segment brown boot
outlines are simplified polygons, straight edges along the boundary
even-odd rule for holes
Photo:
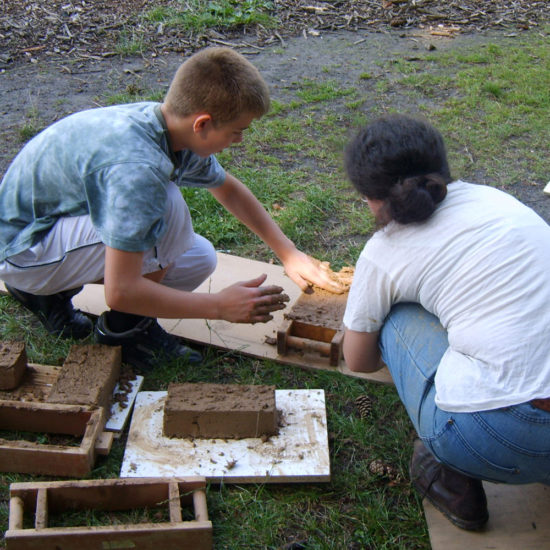
[[[456,526],[468,530],[480,530],[488,520],[487,499],[481,481],[467,476],[439,463],[431,453],[420,440],[416,440],[410,467],[411,482],[424,499],[425,497]]]

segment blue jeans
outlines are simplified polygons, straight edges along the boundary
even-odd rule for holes
[[[383,358],[391,373],[400,397],[419,436],[427,447],[439,461],[471,477],[498,482],[518,484],[541,482],[550,485],[550,413],[526,403],[494,410],[468,413],[447,412],[436,407],[434,379],[440,359],[448,347],[447,333],[437,318],[417,304],[403,303],[393,307],[385,322],[380,335],[380,347]]]

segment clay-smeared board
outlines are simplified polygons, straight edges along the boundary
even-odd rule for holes
[[[113,402],[110,409],[110,415],[105,427],[106,430],[115,432],[115,437],[119,437],[124,429],[130,415],[131,410],[144,379],[144,376],[136,375],[135,379],[128,382],[131,388],[127,395],[126,405],[122,406],[118,401]],[[112,395],[116,395],[119,391],[119,385],[117,382]]]
[[[330,464],[324,390],[275,390],[276,406],[282,413],[282,424],[279,435],[270,437],[267,441],[255,437],[237,440],[221,439],[170,438],[163,436],[162,428],[164,404],[167,392],[139,392],[135,404],[121,470],[120,477],[167,477],[204,476],[208,481],[229,483],[266,482],[330,482]]]
[[[428,526],[432,550],[546,550],[550,549],[550,487],[541,484],[525,485],[509,485],[484,482],[484,487],[487,495],[489,512],[489,521],[485,529],[479,532],[469,532],[454,526],[425,499],[424,508]]]
[[[196,292],[214,293],[239,281],[252,279],[264,273],[268,275],[265,285],[280,285],[291,299],[285,310],[274,312],[272,322],[253,324],[237,324],[224,321],[206,321],[202,319],[168,320],[160,320],[161,325],[169,332],[199,344],[210,344],[223,349],[239,351],[245,354],[306,368],[336,371],[346,375],[386,383],[392,383],[391,376],[386,368],[373,373],[355,373],[349,370],[342,359],[338,367],[330,366],[327,359],[315,354],[301,354],[297,352],[290,352],[283,356],[278,355],[276,345],[266,343],[266,337],[276,340],[278,329],[284,321],[284,312],[290,310],[301,294],[301,290],[284,273],[283,267],[218,252],[218,265],[213,275],[198,288]],[[83,291],[73,298],[74,305],[84,311],[97,316],[107,309],[105,303],[102,285],[86,285]],[[0,282],[0,291],[5,293],[5,289]]]

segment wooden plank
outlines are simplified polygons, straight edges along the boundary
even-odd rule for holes
[[[454,526],[425,499],[424,508],[428,526],[432,550],[485,550],[489,549],[508,550],[548,550],[550,546],[550,487],[541,484],[525,485],[512,485],[484,482],[484,487],[487,495],[489,512],[489,520],[485,530],[478,532],[465,531]]]
[[[34,403],[38,402],[42,403],[46,402],[55,383],[62,367],[30,363],[21,385],[16,389],[9,391],[0,391],[0,401],[13,401]],[[135,398],[145,377],[137,375],[134,380],[129,381],[130,389],[127,395],[127,402],[123,405],[115,400],[110,409],[110,415],[105,426],[105,430],[113,432],[115,437],[119,437],[126,426],[129,419]],[[47,431],[49,419],[42,418],[45,428],[37,431]],[[120,389],[117,382],[113,391],[114,397]]]
[[[35,523],[35,530],[43,529],[47,528],[48,522],[48,496],[46,487],[38,489],[36,502]]]
[[[34,444],[23,441],[0,445],[0,472],[6,472],[40,474],[57,476],[78,477],[87,475],[91,470],[87,454],[81,451],[79,447],[64,447],[50,448],[46,445]]]
[[[101,432],[95,442],[95,452],[100,455],[104,456],[108,455],[111,449],[114,438],[114,432]]]
[[[83,436],[91,415],[91,409],[83,406],[11,401],[0,401],[0,429],[34,432],[53,433],[79,436]]]
[[[136,397],[144,381],[144,377],[137,374],[134,380],[129,381],[130,389],[126,396],[127,400],[124,405],[115,400],[111,406],[110,411],[110,415],[105,426],[106,430],[114,432],[115,437],[119,437],[124,430],[128,421]],[[113,391],[113,395],[117,394],[119,390],[119,386],[118,382]]]
[[[11,472],[81,477],[89,473],[95,460],[95,443],[102,431],[104,423],[104,409],[91,409],[80,406],[62,405],[42,403],[8,402],[0,402],[0,427],[7,430],[35,431],[56,434],[82,436],[79,446],[51,445],[20,440],[12,441],[0,440],[0,471]]]
[[[260,438],[249,438],[236,440],[224,439],[212,439],[170,438],[163,436],[163,408],[167,392],[139,392],[135,405],[120,474],[121,478],[162,477],[198,475],[212,482],[239,483],[326,482],[330,481],[330,464],[324,390],[275,390],[276,408],[282,412],[282,421],[279,435],[271,437],[267,440]]]
[[[17,530],[23,528],[23,522],[24,512],[23,501],[20,497],[16,496],[11,496],[10,500],[9,519],[8,528],[11,530]]]
[[[10,488],[10,495],[23,499],[26,509],[34,510],[39,488],[48,489],[50,510],[58,512],[65,509],[91,509],[116,511],[154,506],[167,501],[169,497],[167,479],[156,478],[140,478],[110,479],[11,483]],[[206,488],[205,478],[197,476],[173,478],[179,487],[181,494]]]
[[[7,550],[57,550],[61,549],[66,550],[150,550],[185,548],[196,550],[209,550],[213,548],[212,527],[210,522],[186,522],[177,524],[166,523],[160,524],[135,524],[131,526],[123,526],[101,527],[94,526],[79,528],[7,531],[5,537]]]
[[[199,550],[208,550],[212,548],[212,525],[208,518],[205,498],[199,503],[200,513],[195,512],[196,520],[184,522],[174,517],[170,522],[96,526],[80,526],[65,528],[48,528],[45,510],[54,510],[60,513],[76,509],[127,510],[148,507],[180,505],[179,494],[198,493],[204,495],[205,479],[196,477],[172,479],[115,479],[71,481],[14,483],[10,487],[10,503],[14,503],[14,510],[10,509],[10,526],[5,536],[7,550],[27,550],[40,548],[40,550],[93,550],[120,549],[157,550],[161,548],[191,548]],[[23,507],[30,513],[35,513],[36,529],[23,529]],[[170,494],[175,500],[167,501]]]
[[[208,516],[206,499],[206,495],[204,490],[197,490],[193,492],[193,503],[195,515],[195,520],[201,522],[208,521]]]
[[[179,487],[178,483],[174,480],[169,482],[169,513],[171,522],[182,522],[182,516]]]

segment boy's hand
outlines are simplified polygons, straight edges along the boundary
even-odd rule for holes
[[[347,288],[335,278],[332,277],[333,273],[328,262],[322,262],[296,249],[286,260],[284,263],[285,272],[305,293],[313,284],[321,288],[334,293],[339,294],[343,293]]]
[[[231,322],[244,323],[269,322],[273,317],[270,312],[284,309],[289,299],[288,295],[283,294],[283,289],[278,286],[261,286],[268,276],[264,274],[254,279],[236,283],[218,292],[219,304],[219,318]]]

